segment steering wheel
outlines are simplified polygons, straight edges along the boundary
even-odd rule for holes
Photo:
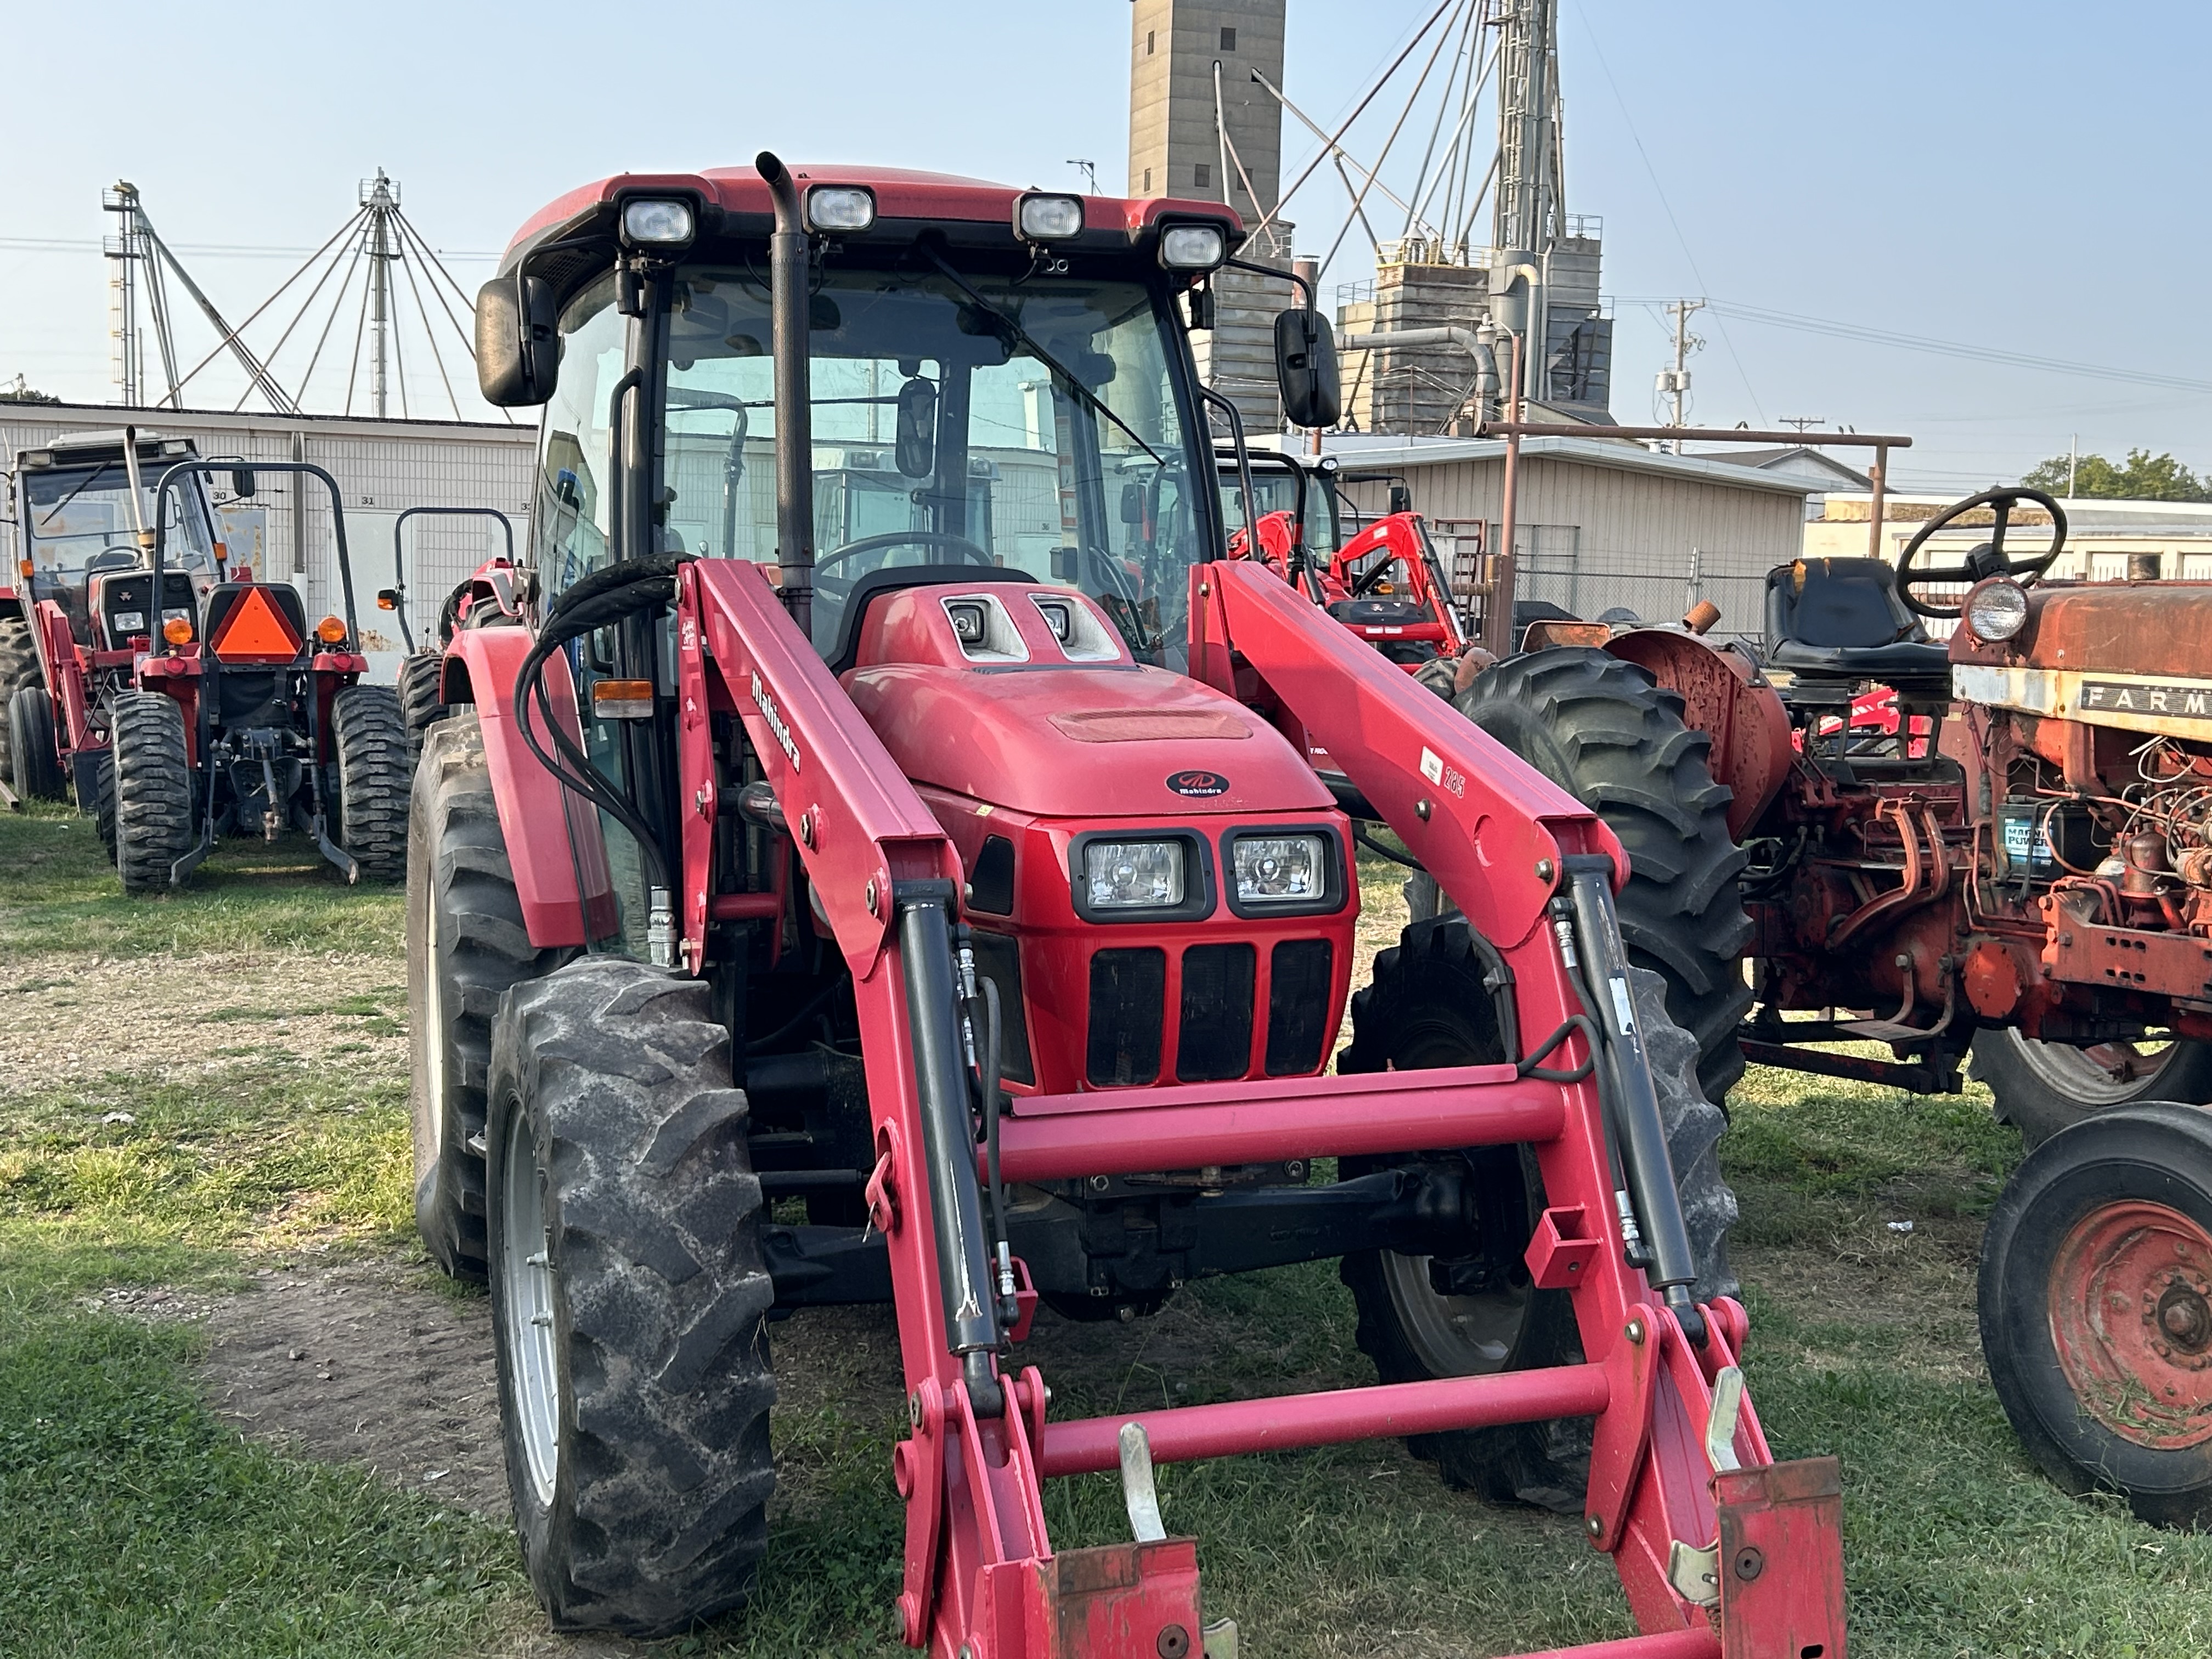
[[[951,532],[920,530],[908,530],[871,535],[847,544],[816,561],[814,569],[817,576],[828,567],[864,553],[899,545],[945,547],[963,555],[965,562],[995,569],[995,562],[988,552],[969,538]]]
[[[1911,591],[1912,583],[1942,581],[1974,583],[1996,576],[2008,575],[2028,586],[2050,568],[2065,545],[2068,526],[2066,514],[2056,499],[2040,490],[2017,486],[1995,489],[1956,503],[1923,526],[1909,541],[1900,557],[1894,578],[1894,591],[1909,609],[1920,616],[1947,619],[1959,617],[1964,605],[1946,607],[1921,600]],[[1971,551],[1965,565],[1939,568],[1915,568],[1916,556],[1933,534],[1983,505],[1992,507],[1996,522],[1989,543]],[[2033,501],[2051,513],[2054,532],[2049,546],[2036,558],[2015,562],[2004,548],[2011,508],[2021,501]]]

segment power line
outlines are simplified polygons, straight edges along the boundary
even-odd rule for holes
[[[270,245],[195,244],[167,243],[172,252],[195,257],[296,258],[311,256],[316,250],[303,246],[296,247]],[[21,252],[100,252],[104,246],[99,239],[0,237],[0,250]],[[495,261],[503,257],[499,252],[436,249],[438,258],[447,260]]]

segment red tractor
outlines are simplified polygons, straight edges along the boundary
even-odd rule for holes
[[[106,703],[130,684],[133,664],[155,630],[143,546],[157,507],[152,485],[166,465],[193,456],[189,441],[128,429],[70,434],[15,455],[10,491],[16,579],[7,615],[0,616],[0,696],[5,697],[5,757],[15,793],[27,799],[63,799],[73,793],[82,811],[99,813],[102,836],[113,848]],[[200,478],[163,498],[173,550],[163,617],[189,617],[223,574],[211,505]]]
[[[477,307],[481,388],[496,404],[544,404],[532,547],[505,605],[473,603],[449,641],[416,783],[409,886],[418,1221],[441,1262],[490,1281],[509,1480],[531,1578],[556,1624],[658,1635],[740,1603],[763,1552],[774,1472],[768,1317],[781,1309],[890,1301],[908,1384],[907,1435],[886,1451],[908,1516],[900,1629],[939,1659],[1191,1659],[1234,1641],[1201,1607],[1196,1540],[1166,1536],[1151,1479],[1156,1463],[1404,1435],[1452,1481],[1499,1495],[1569,1490],[1644,1636],[1602,1650],[1651,1656],[1842,1653],[1838,1473],[1832,1459],[1775,1464],[1737,1367],[1748,1327],[1723,1261],[1733,1205],[1711,1157],[1720,1115],[1696,1087],[1692,1044],[1625,957],[1613,906],[1626,860],[1598,816],[1511,757],[1226,540],[1187,331],[1243,233],[1219,204],[1060,196],[914,172],[789,168],[766,155],[751,168],[609,179],[565,195],[523,228]],[[1351,1390],[1074,1419],[1020,1347],[1040,1300],[1072,1318],[1140,1317],[1194,1277],[1340,1257],[1381,1380]],[[1359,823],[1387,823],[1456,901],[1351,984]],[[1046,1480],[1119,1469],[1130,1541],[1056,1551],[1045,1524]],[[1334,348],[1319,315],[1293,309],[1277,329],[1286,407],[1307,425],[1334,417]],[[835,484],[894,468],[903,481],[822,541]],[[1573,1419],[1594,1419],[1586,1475],[1571,1467]],[[1030,477],[1053,482],[1058,523],[1024,503]],[[1108,510],[1109,481],[1134,488],[1139,511]],[[1326,1073],[1348,997],[1354,1039]]]
[[[1630,852],[1633,872],[1618,902],[1630,957],[1663,974],[1673,1017],[1698,1036],[1707,1092],[1719,1100],[1746,1060],[1932,1091],[1957,1091],[1966,1057],[2034,1150],[1998,1207],[1984,1243],[1981,1320],[1993,1381],[2021,1434],[2063,1485],[2121,1490],[2147,1517],[2196,1523],[2212,1517],[2212,687],[2199,658],[2212,587],[2193,583],[2042,581],[2067,535],[2061,505],[2034,490],[2009,488],[1963,501],[1921,527],[1895,568],[1875,558],[1801,560],[1770,574],[1765,653],[1711,647],[1692,628],[1548,622],[1456,698],[1462,713],[1597,811]],[[1988,538],[1954,568],[1929,568],[1929,538],[1960,523],[1988,525]],[[2049,539],[2025,557],[2008,532],[2023,501],[2041,508]],[[1832,1051],[1849,1039],[1889,1044],[1891,1060]],[[1927,637],[1926,617],[1958,621],[1948,644]]]
[[[1233,510],[1228,556],[1256,559],[1410,673],[1441,659],[1457,659],[1471,637],[1455,605],[1449,580],[1421,517],[1405,507],[1371,521],[1346,540],[1341,534],[1334,462],[1257,452],[1246,458],[1243,471],[1225,464],[1221,471],[1224,500]],[[1246,489],[1250,491],[1250,511],[1242,512]],[[1256,524],[1255,538],[1243,526]]]

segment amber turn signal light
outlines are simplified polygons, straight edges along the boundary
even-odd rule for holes
[[[162,630],[164,637],[170,644],[180,646],[190,642],[193,635],[192,625],[189,620],[182,617],[171,617],[164,623]]]
[[[344,642],[347,633],[346,626],[342,619],[335,616],[326,616],[316,625],[317,638],[328,644],[336,645]]]
[[[592,708],[599,719],[635,720],[649,719],[653,713],[653,688],[650,681],[608,679],[597,681],[592,687]]]

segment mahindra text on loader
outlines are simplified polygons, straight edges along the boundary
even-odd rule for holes
[[[418,1221],[441,1262],[490,1281],[510,1487],[532,1580],[557,1625],[665,1633],[742,1602],[765,1545],[773,1310],[891,1301],[907,1382],[907,1434],[886,1453],[907,1516],[900,1629],[940,1659],[1224,1659],[1235,1626],[1202,1612],[1197,1540],[1165,1535],[1151,1471],[1169,1462],[1404,1435],[1452,1481],[1493,1494],[1578,1489],[1588,1543],[1616,1566],[1639,1636],[1601,1649],[1615,1656],[1841,1656],[1840,1488],[1833,1459],[1776,1464],[1737,1366],[1748,1329],[1723,1257],[1734,1207],[1711,1155],[1720,1121],[1651,976],[1631,972],[1613,908],[1626,858],[1604,824],[1255,561],[1230,561],[1188,328],[1243,232],[1220,204],[1056,195],[899,170],[792,169],[764,154],[751,168],[608,179],[562,196],[526,225],[477,301],[479,377],[492,402],[544,406],[526,566],[459,606],[415,784],[409,889]],[[1376,1385],[1086,1419],[1062,1417],[1021,1345],[1040,1299],[1070,1317],[1140,1317],[1196,1276],[1342,1257]],[[1458,907],[1409,931],[1353,992],[1354,823],[1388,824]],[[1047,1535],[1044,1481],[1119,1469],[1129,1540],[1063,1552]],[[1334,418],[1334,347],[1319,315],[1294,308],[1277,329],[1286,409],[1303,425]],[[1326,1071],[1348,994],[1354,1038]]]

